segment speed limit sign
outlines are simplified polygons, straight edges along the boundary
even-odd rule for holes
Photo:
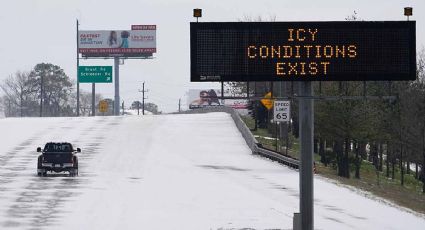
[[[274,119],[272,119],[276,122],[289,122],[290,120],[290,101],[275,101],[274,104]]]

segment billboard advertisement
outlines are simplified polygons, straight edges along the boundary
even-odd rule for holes
[[[85,57],[109,57],[122,56],[126,57],[149,56],[156,52],[156,25],[134,25],[131,30],[106,30],[84,31],[79,31],[78,36],[79,52]]]
[[[223,101],[218,99],[218,96],[221,95],[221,90],[213,89],[190,89],[188,95],[188,101],[189,109],[193,109],[206,107],[217,106],[221,106],[223,105]]]
[[[231,107],[235,109],[246,109],[248,104],[248,100],[238,99],[230,99],[222,100],[217,98],[221,95],[221,90],[217,89],[190,89],[188,95],[188,101],[189,109],[194,109],[207,107],[218,106],[226,106]],[[224,96],[229,96],[228,93],[224,92]]]

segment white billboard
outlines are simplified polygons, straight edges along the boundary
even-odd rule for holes
[[[216,106],[226,106],[231,107],[235,109],[247,109],[248,100],[240,99],[225,99],[227,100],[218,99],[221,95],[221,90],[217,89],[190,89],[188,93],[188,104],[190,109],[194,109],[198,108]],[[228,92],[224,92],[224,96],[230,96]]]
[[[131,30],[107,30],[85,31],[79,31],[78,35],[79,51],[83,56],[142,56],[151,55],[152,53],[156,53],[156,25],[133,25]]]

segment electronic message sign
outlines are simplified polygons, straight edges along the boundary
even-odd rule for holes
[[[241,22],[191,23],[191,82],[208,81],[363,81],[396,80],[414,80],[416,76],[416,54],[415,21],[378,21],[374,22],[356,21],[343,21],[339,22]]]

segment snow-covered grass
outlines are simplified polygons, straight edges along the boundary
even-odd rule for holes
[[[224,113],[154,116],[92,117],[78,118],[44,118],[0,119],[2,150],[0,154],[0,229],[195,229],[291,229],[293,212],[298,212],[299,201],[298,190],[298,171],[252,154],[229,115]],[[407,212],[398,206],[385,203],[322,178],[315,177],[315,229],[421,229],[425,224],[425,217]],[[41,178],[35,175],[37,153],[34,149],[48,141],[69,141],[82,148],[80,159],[80,176],[75,178],[62,174]]]

